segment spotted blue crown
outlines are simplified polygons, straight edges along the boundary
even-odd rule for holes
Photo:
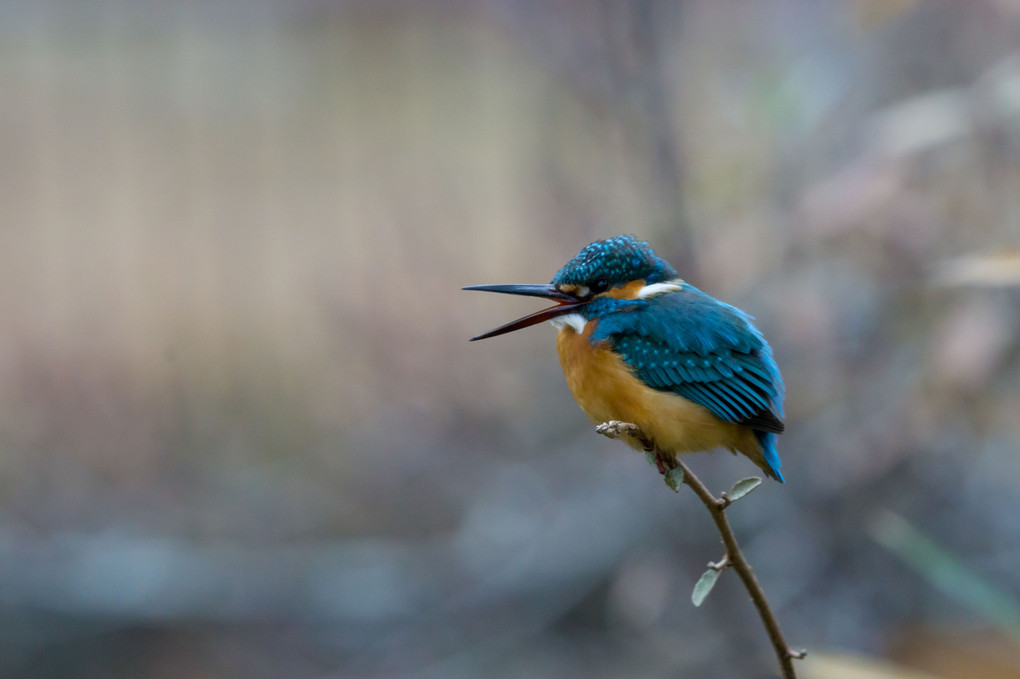
[[[655,254],[648,243],[637,239],[631,235],[622,235],[590,243],[556,273],[551,282],[554,285],[578,285],[592,288],[644,279],[648,284],[676,279],[677,273],[666,261]],[[599,281],[605,285],[598,286]]]

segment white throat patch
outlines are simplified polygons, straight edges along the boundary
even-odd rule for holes
[[[569,313],[550,320],[551,325],[559,331],[567,327],[572,328],[578,334],[583,334],[587,321],[581,314],[575,313]]]

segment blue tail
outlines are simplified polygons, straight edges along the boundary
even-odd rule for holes
[[[780,471],[781,463],[776,449],[777,435],[773,433],[758,431],[753,431],[761,447],[765,465],[762,468],[770,477],[784,484],[784,477]]]

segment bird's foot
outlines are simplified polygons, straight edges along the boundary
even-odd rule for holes
[[[640,430],[635,424],[616,420],[611,420],[598,425],[596,428],[597,433],[613,439],[628,435],[635,435],[640,434]]]
[[[596,427],[596,432],[609,438],[615,439],[629,437],[640,443],[646,452],[652,452],[655,448],[654,443],[636,424],[615,420],[611,420],[601,424]]]

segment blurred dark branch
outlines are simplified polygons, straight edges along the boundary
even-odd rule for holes
[[[680,144],[672,122],[666,91],[667,74],[663,64],[660,16],[663,8],[658,0],[643,0],[639,2],[621,3],[603,0],[602,7],[607,22],[613,22],[619,14],[619,21],[630,26],[630,38],[636,58],[630,77],[640,101],[650,155],[660,218],[669,226],[675,240],[678,251],[671,253],[671,258],[688,279],[697,281],[696,260],[693,249],[693,241],[682,199],[683,173]],[[681,10],[677,3],[670,3],[676,13]],[[675,30],[679,34],[679,18]]]
[[[617,438],[622,435],[628,435],[638,440],[648,453],[654,453],[656,465],[670,486],[675,488],[676,477],[682,475],[682,483],[690,487],[710,512],[727,552],[719,562],[709,563],[709,569],[720,572],[728,568],[735,570],[741,579],[759,613],[776,653],[784,679],[796,679],[792,660],[805,657],[806,651],[794,651],[788,646],[762,589],[742,552],[726,517],[725,510],[733,501],[725,495],[717,499],[685,464],[679,461],[674,454],[658,450],[653,442],[635,424],[612,421],[598,426],[596,431],[610,438]]]
[[[598,111],[617,120],[631,137],[636,148],[644,148],[653,184],[648,189],[655,208],[655,224],[634,224],[633,231],[641,231],[650,227],[659,227],[669,233],[671,249],[669,258],[687,280],[697,281],[697,259],[682,192],[684,178],[681,140],[672,119],[667,84],[671,76],[663,58],[662,44],[676,44],[680,37],[682,2],[657,0],[636,0],[632,2],[614,2],[606,0],[598,4],[532,2],[491,3],[491,7],[529,48],[547,61],[564,82]]]

